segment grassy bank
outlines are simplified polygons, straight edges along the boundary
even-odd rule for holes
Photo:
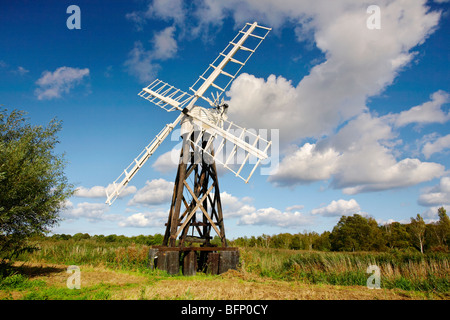
[[[376,265],[380,270],[381,288],[399,288],[404,290],[427,291],[446,293],[450,292],[449,263],[449,254],[443,253],[433,253],[427,254],[398,252],[388,253],[372,253],[360,252],[354,253],[332,252],[320,252],[267,249],[245,249],[241,250],[241,267],[243,271],[277,279],[295,280],[313,284],[322,283],[334,285],[357,285],[366,286],[369,275],[366,271],[370,265]]]
[[[240,271],[245,274],[250,274],[260,277],[286,281],[294,281],[309,284],[350,285],[366,286],[369,275],[366,271],[369,265],[379,266],[381,278],[381,288],[391,289],[396,288],[413,291],[441,293],[447,296],[450,292],[449,265],[449,253],[431,253],[427,254],[398,252],[383,253],[361,252],[350,253],[344,252],[322,252],[259,248],[240,248]],[[116,242],[108,242],[89,239],[83,240],[71,240],[42,241],[39,245],[41,249],[33,253],[23,254],[17,258],[21,261],[51,263],[67,265],[89,265],[95,267],[105,267],[119,270],[138,271],[142,273],[149,273],[148,264],[148,252],[149,246],[141,244],[132,244]]]
[[[125,270],[131,270],[135,271],[140,270],[144,271],[148,269],[148,254],[149,246],[140,244],[132,244],[117,242],[110,242],[91,240],[74,240],[43,241],[38,244],[39,250],[32,253],[26,253],[21,255],[16,259],[22,261],[41,262],[70,265],[80,265],[103,266],[116,269]]]

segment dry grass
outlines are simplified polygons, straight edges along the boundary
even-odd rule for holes
[[[159,299],[204,300],[375,300],[424,299],[425,295],[396,289],[392,290],[387,289],[373,290],[360,286],[339,286],[306,284],[301,282],[276,280],[260,277],[250,273],[231,271],[218,276],[199,275],[192,277],[169,277],[157,274],[151,275],[134,272],[127,272],[113,270],[102,267],[80,266],[81,274],[81,286],[84,291],[93,288],[100,288],[107,293],[105,298],[113,300]],[[61,292],[71,293],[75,292],[66,288],[66,282],[68,277],[66,265],[35,263],[20,264],[30,280],[45,280],[45,290],[56,289],[60,294],[53,299],[61,299]],[[0,299],[6,298],[19,299],[29,297],[29,293],[40,288],[5,292],[0,290]]]

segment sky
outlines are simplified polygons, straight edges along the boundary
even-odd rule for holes
[[[437,207],[450,208],[450,73],[449,66],[450,6],[447,0],[373,0],[369,1],[217,0],[54,1],[0,1],[0,104],[3,108],[26,110],[30,123],[46,126],[55,117],[63,122],[56,153],[65,155],[67,179],[78,189],[60,214],[63,220],[51,233],[123,234],[128,236],[164,233],[176,172],[176,163],[171,162],[171,151],[180,147],[179,130],[170,135],[111,206],[105,205],[105,190],[166,124],[175,120],[177,112],[167,112],[139,97],[138,93],[155,79],[160,79],[184,91],[190,87],[247,22],[273,28],[224,94],[229,107],[229,119],[243,127],[272,132],[274,148],[269,160],[258,169],[247,184],[219,167],[219,180],[227,238],[268,234],[330,231],[343,215],[359,214],[376,219],[380,225],[394,221],[405,223],[420,213],[427,222],[437,221]]]

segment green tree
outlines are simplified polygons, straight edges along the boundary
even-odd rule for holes
[[[331,246],[330,237],[331,232],[327,231],[324,231],[319,237],[314,240],[313,247],[314,250],[325,251],[329,251],[331,250]]]
[[[65,166],[64,155],[58,155],[54,153],[54,149],[58,142],[57,134],[61,129],[61,122],[54,119],[45,127],[30,125],[24,117],[25,112],[16,110],[9,113],[6,109],[0,109],[0,260],[9,259],[22,251],[34,249],[27,240],[34,236],[45,234],[60,221],[59,212],[64,206],[65,200],[73,194],[73,186],[69,184],[63,170]]]
[[[77,233],[73,235],[72,240],[73,238],[76,242],[77,241],[83,240],[90,239],[90,235],[87,233]]]
[[[439,221],[437,223],[437,236],[439,244],[439,245],[446,246],[449,244],[450,238],[450,219],[447,214],[445,209],[441,206],[438,210]]]
[[[409,232],[413,241],[414,245],[416,245],[419,249],[422,254],[423,252],[425,236],[426,225],[423,219],[418,213],[416,218],[411,218],[411,222],[408,226]]]
[[[381,231],[373,218],[366,218],[358,214],[354,214],[353,216],[342,216],[338,223],[333,229],[329,237],[331,245],[331,249],[334,251],[365,251],[380,250],[384,249],[384,242]]]
[[[405,225],[398,222],[392,222],[394,223],[387,224],[383,227],[384,235],[386,241],[386,245],[391,249],[407,249],[410,245],[410,236]]]

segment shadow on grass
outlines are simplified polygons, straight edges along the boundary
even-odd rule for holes
[[[31,265],[25,262],[12,264],[8,263],[0,263],[0,276],[4,277],[10,275],[19,274],[31,279],[36,277],[43,276],[50,276],[51,274],[58,273],[65,271],[66,267],[59,266],[55,266]]]

